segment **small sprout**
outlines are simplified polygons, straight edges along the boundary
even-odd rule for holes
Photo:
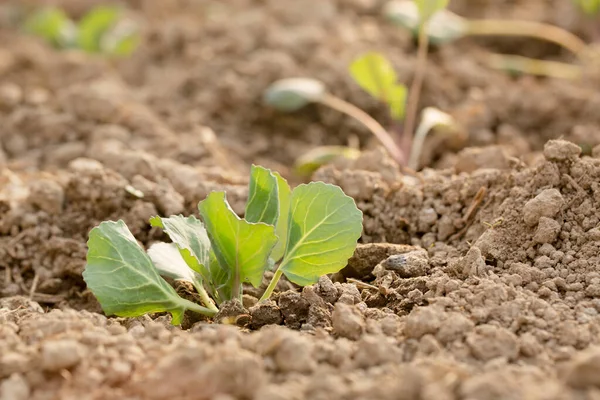
[[[427,29],[430,24],[430,19],[437,13],[442,11],[448,4],[448,0],[413,0],[419,12],[417,58],[414,77],[411,83],[407,105],[407,114],[404,123],[401,147],[405,153],[410,153],[412,157],[415,150],[413,147],[413,139],[417,116],[419,103],[428,61],[429,41]],[[421,149],[418,149],[419,154]]]
[[[353,160],[359,157],[360,151],[354,148],[343,146],[320,146],[322,147],[317,147],[304,154],[296,160],[295,169],[298,174],[302,176],[310,176],[319,168],[324,165],[332,162],[333,160],[343,158]]]
[[[106,314],[131,317],[153,312],[171,312],[173,325],[181,323],[185,311],[189,310],[213,317],[218,311],[218,304],[228,300],[241,298],[243,282],[258,288],[266,270],[280,260],[273,277],[261,300],[269,298],[283,274],[292,282],[302,286],[315,283],[323,275],[337,272],[343,268],[353,253],[362,231],[362,213],[356,206],[353,199],[345,195],[339,187],[321,182],[313,182],[290,189],[286,181],[277,174],[261,167],[253,166],[252,170],[245,219],[235,214],[228,203],[224,192],[212,192],[198,206],[202,221],[192,216],[152,217],[150,225],[162,228],[173,243],[155,243],[145,252],[122,221],[105,221],[91,231],[88,247],[87,261],[83,276],[88,287],[97,298]],[[191,282],[200,296],[202,306],[180,297],[161,276]]]
[[[574,34],[559,27],[543,23],[531,21],[484,19],[469,19],[463,18],[447,10],[436,8],[446,2],[431,1],[434,7],[430,10],[438,9],[428,21],[425,31],[428,38],[433,43],[444,43],[467,36],[517,36],[530,37],[555,43],[581,57],[588,47],[586,43]],[[420,32],[421,20],[419,9],[419,3],[423,2],[427,3],[427,0],[391,0],[384,8],[384,15],[394,23],[412,31],[416,35]],[[594,0],[597,4],[599,0]]]
[[[407,89],[405,85],[398,83],[398,79],[391,63],[382,54],[375,52],[370,52],[358,58],[353,61],[349,68],[350,74],[356,83],[364,90],[380,101],[388,105],[390,109],[390,115],[395,120],[403,120],[405,113],[405,108],[407,93]]]
[[[264,93],[264,102],[270,106],[281,111],[288,112],[296,111],[313,102],[317,102],[322,98],[326,91],[324,84],[316,79],[304,78],[290,78],[277,81],[270,86]]]
[[[574,2],[583,12],[589,16],[595,16],[599,14],[600,12],[600,0],[573,0]]]
[[[433,107],[427,107],[422,111],[420,123],[416,131],[413,144],[411,150],[408,167],[415,170],[419,167],[419,160],[425,139],[432,129],[438,127],[443,127],[452,130],[457,130],[457,125],[454,119],[449,114],[445,113],[438,109]]]
[[[91,10],[77,23],[73,22],[62,10],[55,8],[48,8],[34,14],[25,24],[26,29],[30,32],[45,39],[57,48],[75,48],[90,53],[98,53],[117,56],[125,56],[133,52],[139,43],[139,35],[137,27],[132,20],[122,19],[122,11],[120,7],[101,5]]]
[[[427,25],[426,30],[430,42],[437,45],[453,41],[463,37],[468,34],[468,26],[466,20],[448,10],[444,9],[435,13],[430,19]],[[384,6],[384,14],[390,21],[411,31],[416,36],[418,33],[420,25],[420,15],[417,5],[412,1],[409,0],[405,1],[391,1]]]
[[[30,33],[40,37],[44,39],[52,45],[58,48],[67,48],[73,46],[76,40],[77,30],[75,24],[69,18],[63,10],[53,7],[47,7],[35,13],[25,21],[25,30]]]

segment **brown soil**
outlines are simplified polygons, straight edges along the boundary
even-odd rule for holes
[[[428,167],[416,177],[405,176],[359,125],[332,111],[313,106],[289,116],[262,107],[260,92],[276,78],[307,75],[325,81],[331,91],[385,121],[385,109],[368,98],[350,80],[345,70],[351,59],[365,50],[380,49],[391,58],[407,83],[413,74],[415,48],[407,34],[384,23],[377,14],[382,2],[375,0],[330,0],[130,1],[130,12],[144,27],[144,43],[132,59],[115,61],[54,50],[21,33],[12,24],[15,7],[41,1],[4,2],[0,10],[0,132],[0,399],[387,399],[600,399],[600,104],[598,83],[507,76],[490,70],[481,62],[489,50],[568,60],[556,47],[529,40],[467,40],[433,51],[421,105],[434,105],[454,115],[468,133],[463,141],[431,136],[421,162]],[[357,161],[324,167],[312,178],[341,185],[364,212],[364,234],[353,258],[342,272],[302,290],[282,281],[272,302],[257,304],[258,291],[248,288],[242,304],[231,304],[218,315],[219,325],[188,314],[182,328],[171,326],[166,314],[130,319],[106,317],[82,280],[88,231],[102,220],[123,219],[144,245],[162,237],[146,223],[151,215],[193,213],[197,202],[213,189],[226,189],[234,210],[243,212],[247,169],[252,162],[277,169],[293,181],[292,160],[306,150],[321,144],[344,144],[356,136],[368,150]],[[452,0],[452,7],[465,16],[524,18],[555,23],[590,39],[588,30],[567,1],[533,0],[509,2]],[[67,11],[77,16],[94,2],[60,0]],[[189,288],[177,287],[180,293],[189,295]]]

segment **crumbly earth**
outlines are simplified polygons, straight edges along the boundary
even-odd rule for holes
[[[0,108],[0,400],[51,399],[442,399],[600,399],[600,121],[598,84],[507,76],[488,69],[483,62],[490,50],[570,60],[555,47],[530,40],[467,40],[433,51],[422,102],[449,111],[464,128],[459,138],[433,134],[420,161],[426,168],[415,176],[403,174],[359,125],[330,110],[312,107],[292,115],[281,115],[260,105],[260,93],[273,79],[308,75],[323,80],[332,91],[385,121],[385,110],[352,84],[345,70],[351,59],[365,50],[380,49],[392,59],[402,79],[408,81],[414,69],[414,47],[407,34],[384,23],[378,15],[382,2],[375,0],[332,0],[130,1],[130,13],[144,27],[144,41],[134,58],[110,61],[73,52],[58,52],[18,32],[13,23],[16,9],[40,1],[4,2],[0,12]],[[80,277],[85,264],[87,234],[99,221],[123,219],[144,246],[162,238],[161,233],[148,225],[149,216],[193,213],[197,202],[214,189],[226,190],[233,209],[243,213],[247,169],[251,162],[278,169],[294,183],[290,160],[318,144],[344,144],[355,136],[367,149],[359,159],[323,167],[312,178],[340,185],[364,213],[364,231],[359,246],[343,271],[302,289],[282,280],[271,302],[257,303],[262,289],[246,288],[243,303],[227,304],[215,322],[187,314],[182,327],[171,327],[168,314],[123,319],[105,316]],[[452,7],[465,16],[522,18],[556,23],[590,40],[593,36],[567,2],[534,0],[510,2],[452,0]],[[98,1],[60,0],[74,17]],[[192,288],[178,284],[179,294],[194,299]]]

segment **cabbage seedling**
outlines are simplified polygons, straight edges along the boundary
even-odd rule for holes
[[[88,243],[87,261],[83,276],[88,287],[97,298],[106,314],[129,317],[137,316],[152,312],[171,312],[173,325],[181,323],[185,311],[189,310],[208,316],[215,315],[221,302],[241,298],[243,283],[259,286],[267,269],[276,265],[274,276],[260,300],[269,299],[283,274],[292,282],[302,286],[317,282],[320,276],[341,270],[353,253],[362,231],[362,214],[351,197],[346,196],[339,187],[321,182],[298,185],[293,191],[279,174],[258,166],[253,165],[244,219],[235,214],[227,201],[225,192],[212,192],[198,206],[201,219],[191,216],[152,217],[150,224],[163,229],[173,242],[153,244],[146,253],[138,243],[123,221],[106,221],[91,230]],[[180,297],[160,275],[177,280],[188,281],[195,287],[203,304],[198,304]]]
[[[98,53],[117,56],[126,56],[133,52],[139,43],[139,36],[137,26],[130,20],[122,18],[122,11],[120,7],[101,5],[91,10],[77,23],[71,20],[61,9],[51,7],[45,8],[33,14],[25,23],[25,30],[44,39],[54,46],[61,49],[74,48],[90,53]]]

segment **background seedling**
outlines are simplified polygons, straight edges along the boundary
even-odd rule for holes
[[[531,21],[485,19],[479,20],[470,20],[457,15],[447,10],[441,10],[432,16],[427,28],[427,35],[430,41],[437,44],[449,42],[467,36],[512,36],[529,37],[554,43],[568,50],[578,57],[581,63],[585,65],[590,63],[591,57],[596,51],[578,37],[570,32],[553,25]],[[510,72],[519,72],[556,77],[575,78],[581,76],[582,72],[580,67],[569,64],[530,59],[523,57],[496,54],[489,57],[488,62],[491,67],[503,69]],[[395,23],[409,29],[417,35],[420,25],[419,10],[417,5],[411,1],[405,0],[392,0],[385,5],[384,14]],[[595,4],[585,5],[590,12],[595,10]],[[599,3],[595,0],[590,3]]]
[[[456,126],[450,116],[438,110],[431,108],[423,115],[428,117],[421,121],[417,129],[419,140],[416,146],[412,146],[412,137],[408,140],[404,139],[408,132],[400,129],[398,141],[394,140],[390,133],[378,122],[357,107],[328,93],[323,83],[309,78],[293,78],[277,81],[265,91],[264,99],[267,104],[281,111],[295,111],[312,102],[326,105],[353,117],[363,123],[379,140],[394,159],[402,166],[406,166],[416,170],[424,139],[435,126]],[[381,53],[369,52],[359,57],[352,62],[349,68],[350,75],[359,86],[388,107],[391,120],[397,123],[403,121],[406,114],[405,104],[408,93],[405,85],[399,82],[392,65]],[[296,171],[301,175],[308,175],[321,166],[337,158],[356,159],[360,153],[357,149],[344,146],[322,146],[314,149],[300,157],[296,163]],[[444,117],[438,119],[431,116]]]
[[[74,48],[90,53],[98,53],[116,56],[125,56],[131,54],[139,44],[139,35],[136,25],[130,20],[123,18],[123,13],[121,7],[111,6],[98,6],[84,15],[78,23],[71,20],[61,9],[53,7],[45,8],[35,13],[24,22],[25,30],[44,39],[57,48],[63,49]]]
[[[88,246],[87,262],[83,275],[88,287],[97,297],[105,313],[121,316],[138,316],[146,313],[167,311],[173,315],[173,324],[180,324],[186,309],[210,316],[215,315],[221,302],[241,298],[243,282],[257,287],[262,283],[264,272],[271,266],[279,264],[261,300],[269,298],[283,274],[292,282],[302,286],[317,282],[320,276],[341,270],[353,253],[362,231],[362,213],[357,208],[353,199],[345,195],[339,187],[319,182],[300,185],[292,191],[281,175],[253,165],[244,219],[237,216],[227,202],[225,192],[212,192],[198,206],[201,218],[177,216],[150,218],[151,225],[163,229],[173,242],[153,244],[146,253],[137,242],[123,221],[105,221],[91,231]],[[179,297],[174,290],[160,275],[191,282],[197,290],[203,305],[199,305]]]
[[[600,12],[600,0],[573,0],[573,1],[583,12],[589,16],[597,16]]]
[[[414,0],[414,4],[417,8],[419,17],[418,22],[418,40],[417,61],[414,76],[410,87],[403,138],[401,146],[405,149],[410,149],[412,145],[413,132],[416,121],[420,95],[422,89],[427,63],[429,40],[427,33],[427,29],[430,19],[437,13],[445,8],[448,4],[448,0]]]
[[[359,108],[327,92],[324,84],[317,80],[309,78],[290,78],[277,81],[267,88],[263,96],[264,102],[268,105],[281,111],[289,112],[298,110],[310,103],[319,103],[334,109],[354,118],[365,126],[382,144],[390,154],[399,164],[404,165],[405,161],[405,157],[396,145],[394,140],[383,126],[368,114]]]
[[[531,21],[484,19],[480,20],[470,20],[457,15],[446,9],[440,9],[437,14],[431,17],[430,24],[426,31],[428,37],[437,43],[443,43],[467,36],[513,36],[530,37],[555,43],[577,55],[581,55],[588,47],[586,43],[575,35],[561,28],[548,24]],[[384,8],[384,14],[391,21],[416,33],[420,32],[421,22],[418,5],[409,0],[391,0]]]

